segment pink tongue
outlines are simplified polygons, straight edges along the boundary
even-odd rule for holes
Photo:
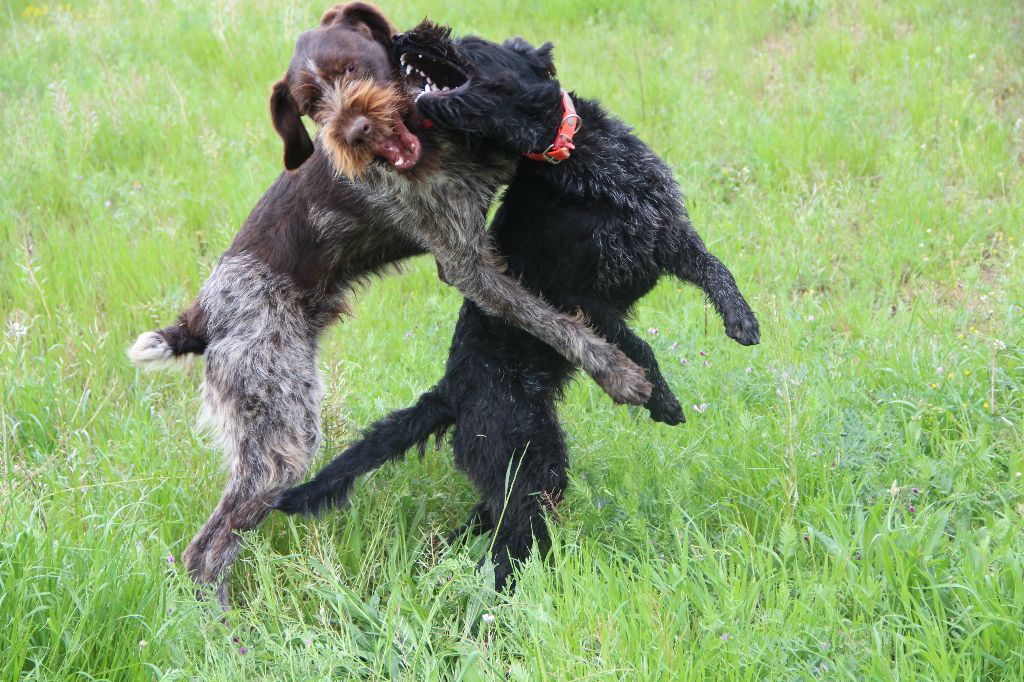
[[[394,167],[398,170],[407,170],[413,168],[418,162],[420,155],[420,143],[418,138],[409,131],[402,121],[395,121],[393,134],[384,139],[377,148],[377,153],[384,158]]]

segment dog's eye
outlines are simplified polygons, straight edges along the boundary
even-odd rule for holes
[[[349,63],[345,68],[345,73],[347,74],[351,74],[355,72],[356,68],[356,64],[354,63]]]

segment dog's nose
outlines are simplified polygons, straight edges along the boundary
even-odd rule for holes
[[[369,142],[372,131],[372,125],[369,119],[364,116],[358,116],[350,125],[346,133],[346,141],[352,145],[357,145]]]

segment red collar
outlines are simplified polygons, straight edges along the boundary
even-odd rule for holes
[[[581,126],[582,120],[576,112],[573,101],[566,91],[562,89],[563,116],[553,143],[542,152],[522,154],[526,158],[538,161],[545,161],[551,164],[557,164],[569,158],[572,150],[574,150],[573,137]]]

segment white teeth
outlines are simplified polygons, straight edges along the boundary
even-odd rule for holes
[[[403,53],[400,57],[400,63],[403,65],[407,64],[406,63],[407,55]]]
[[[433,81],[428,77],[426,77],[426,82],[431,85],[433,85]]]
[[[446,86],[442,88],[442,92],[447,92],[451,89],[447,86]]]
[[[406,70],[405,72],[407,76],[412,74],[413,68],[412,66],[406,66]]]

